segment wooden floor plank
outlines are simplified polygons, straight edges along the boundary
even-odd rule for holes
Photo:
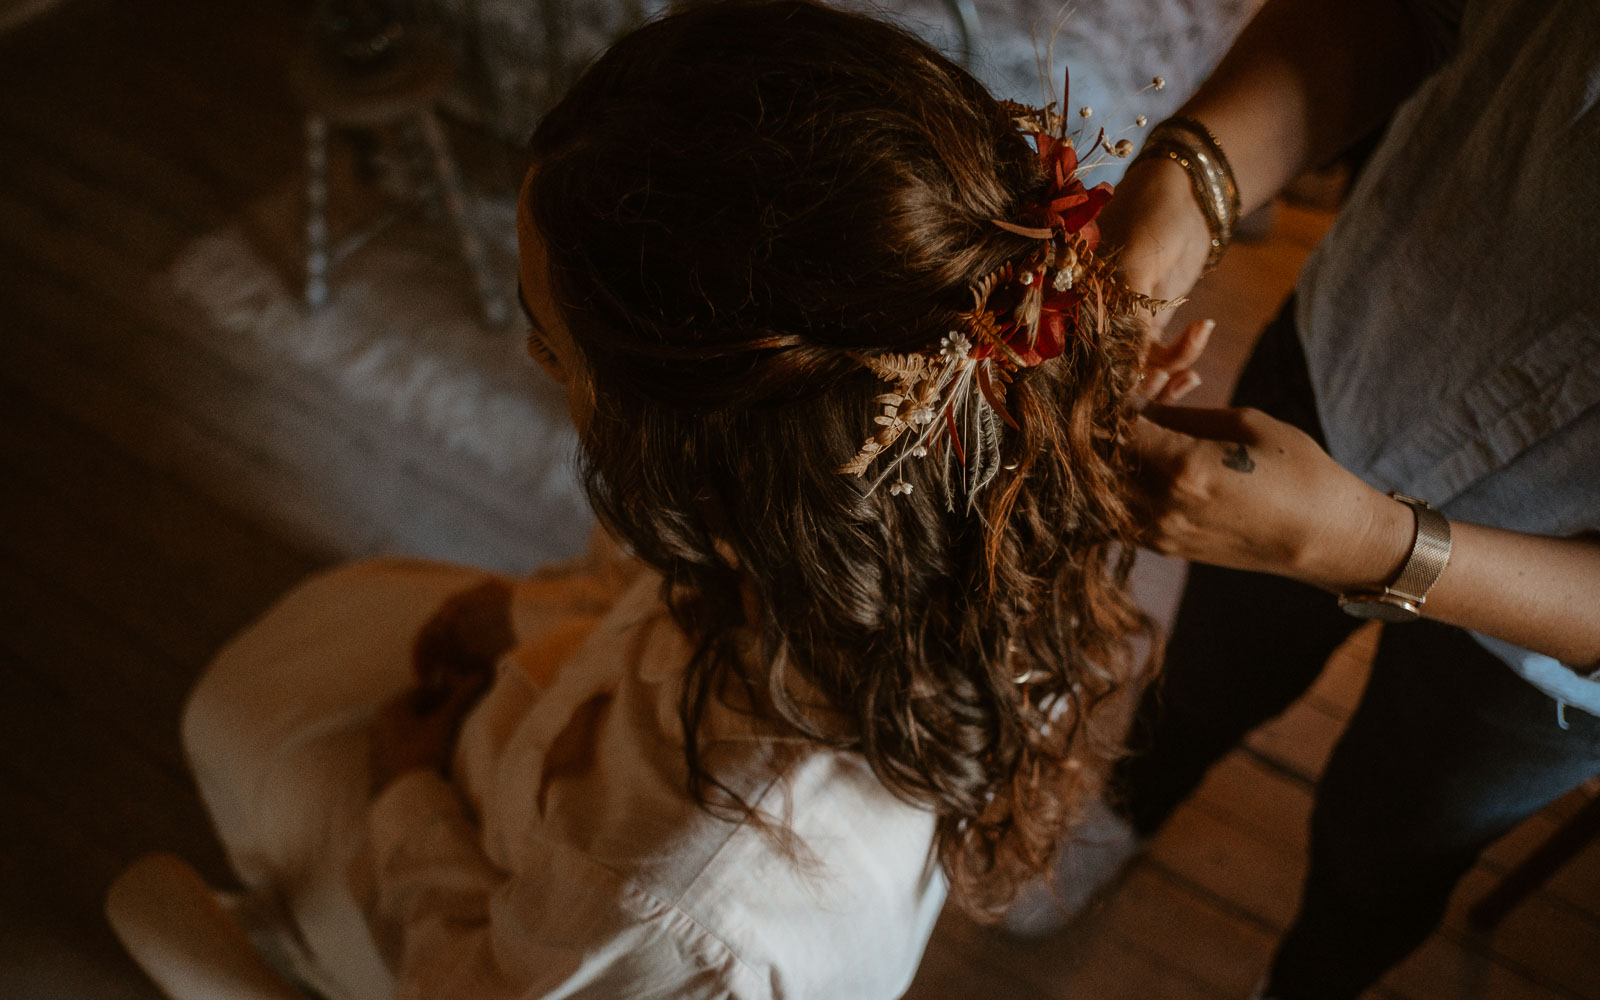
[[[115,113],[115,107],[107,107],[105,95],[95,95],[95,101],[0,100],[0,126],[8,130],[24,153],[12,154],[14,162],[33,161],[52,166],[86,184],[104,187],[184,228],[193,237],[222,224],[233,206],[214,186],[194,171],[187,158],[177,159],[153,146],[146,135],[127,129],[128,123]],[[63,115],[73,115],[76,124],[70,131],[59,128]],[[101,108],[101,115],[85,113],[91,103]],[[111,215],[106,221],[124,227],[122,219]]]
[[[1343,728],[1344,719],[1325,710],[1311,699],[1302,699],[1276,718],[1268,721],[1246,738],[1245,747],[1267,764],[1308,784],[1313,784],[1321,773]]]
[[[150,651],[143,639],[49,577],[7,559],[0,559],[0,648],[12,655],[14,668],[56,686],[86,714],[125,737],[148,756],[178,774],[184,767],[175,721],[193,679],[190,671]]]
[[[1222,900],[1228,910],[1277,934],[1289,925],[1296,911],[1305,868],[1303,841],[1269,841],[1245,831],[1199,807],[1178,811],[1151,844],[1150,859],[1203,890],[1213,901]]]
[[[261,606],[322,563],[319,559],[286,547],[282,540],[197,492],[170,474],[130,458],[96,432],[57,413],[26,389],[12,386],[0,395],[0,460],[15,470],[17,485],[49,498],[62,510],[139,548],[107,554],[111,558],[133,559],[148,563],[156,551],[176,575],[237,595],[243,604]]]
[[[1577,855],[1553,875],[1540,890],[1544,894],[1558,899],[1565,905],[1582,911],[1592,918],[1600,918],[1600,848],[1592,846]],[[1506,873],[1535,852],[1544,841],[1555,834],[1565,817],[1559,809],[1552,808],[1525,821],[1492,846],[1485,854],[1486,867],[1497,873]],[[1586,792],[1570,797],[1577,802]]]
[[[1379,629],[1375,623],[1370,623],[1355,631],[1334,653],[1327,666],[1307,694],[1328,714],[1347,717],[1357,704],[1365,687],[1379,636]]]
[[[1119,938],[1135,942],[1155,955],[1228,996],[1247,996],[1265,967],[1274,943],[1273,936],[1255,923],[1220,910],[1150,864],[1138,864],[1107,903],[1103,919]]]
[[[1600,994],[1600,923],[1546,895],[1536,894],[1512,911],[1483,945],[1509,967],[1526,976],[1548,982],[1578,995],[1589,996]],[[1466,906],[1496,885],[1497,875],[1478,868],[1467,874],[1454,898],[1445,923],[1447,929],[1464,937],[1470,935],[1465,919]]]
[[[184,576],[150,549],[105,529],[74,518],[57,503],[39,493],[0,492],[0,520],[23,528],[0,536],[0,552],[39,575],[47,575],[126,628],[132,630],[163,656],[180,663],[201,663],[240,625],[236,609],[214,599],[215,592],[204,577]]]
[[[1297,795],[1306,801],[1282,810],[1296,821],[1281,828],[1258,826],[1252,832],[1235,825],[1236,794],[1247,782],[1208,780],[1189,807],[1179,810],[1151,846],[1151,860],[1194,884],[1209,897],[1226,900],[1223,909],[1236,909],[1278,934],[1287,928],[1295,912],[1305,869],[1304,819],[1310,810],[1309,794],[1297,784],[1274,774],[1257,774],[1247,779],[1249,789],[1279,787],[1278,803]],[[1546,948],[1600,948],[1592,939],[1592,922],[1558,903],[1554,904],[1565,916],[1547,910],[1524,917],[1532,926],[1545,927],[1558,920],[1564,929],[1557,944],[1529,939],[1526,927],[1509,926],[1489,940],[1477,940],[1466,950],[1457,942],[1473,939],[1465,920],[1465,908],[1501,874],[1481,864],[1456,893],[1447,922],[1450,946],[1435,949],[1430,960],[1437,967],[1448,964],[1453,979],[1477,974],[1526,995],[1548,995],[1550,988],[1572,989],[1572,982],[1555,979],[1542,983],[1540,970],[1550,965],[1555,957]],[[1416,989],[1416,976],[1389,985],[1402,994]],[[1216,771],[1239,771],[1249,767],[1236,756]],[[1551,906],[1548,889],[1529,905],[1532,910]],[[1266,808],[1253,811],[1262,816],[1274,815],[1278,810]],[[1218,799],[1228,803],[1224,809],[1213,808]],[[1588,974],[1579,968],[1572,973],[1578,979]]]
[[[936,985],[925,981],[921,971],[908,999],[975,996],[1080,997],[1132,1000],[1153,997],[1215,1000],[1227,995],[1191,971],[1138,940],[1129,940],[1101,907],[1067,932],[1035,941],[1017,941],[996,928],[978,925],[949,908],[942,917],[928,950],[941,956],[940,965],[929,970],[929,976],[943,975],[948,984]],[[1171,886],[1157,882],[1154,891],[1170,891]]]
[[[1382,985],[1411,1000],[1440,1000],[1446,998],[1465,1000],[1583,1000],[1597,995],[1592,991],[1575,993],[1548,982],[1540,982],[1508,967],[1483,949],[1464,946],[1461,941],[1449,936],[1436,934],[1385,977]]]
[[[46,156],[36,147],[24,155],[9,156],[0,161],[0,183],[16,198],[35,205],[61,227],[93,232],[112,252],[127,260],[169,260],[195,235],[194,226],[167,213],[147,199],[108,178],[52,156]]]
[[[0,771],[6,782],[25,789],[73,823],[87,838],[122,864],[150,851],[171,850],[187,858],[212,877],[225,879],[227,870],[191,781],[145,756],[138,748],[86,712],[66,694],[26,671],[16,669],[10,656],[5,669],[0,670],[0,697],[6,706],[0,728]],[[70,858],[52,857],[45,862],[70,866]]]
[[[1313,787],[1306,782],[1269,765],[1258,757],[1246,752],[1236,752],[1225,757],[1214,766],[1197,789],[1189,804],[1234,828],[1266,842],[1285,846],[1298,852],[1303,846],[1307,836],[1312,805]]]
[[[160,994],[126,955],[100,914],[105,890],[124,860],[84,836],[78,824],[13,782],[0,779],[0,816],[4,816],[5,850],[0,851],[0,996],[22,1000],[160,1000]]]

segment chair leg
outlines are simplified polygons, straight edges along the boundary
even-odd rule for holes
[[[489,269],[483,245],[466,213],[464,193],[459,173],[438,120],[431,112],[424,112],[416,118],[417,127],[433,158],[434,171],[448,213],[456,229],[460,251],[473,279],[482,316],[488,326],[501,327],[510,319],[508,303]]]
[[[383,159],[383,144],[376,129],[362,128],[345,131],[347,136],[355,152],[356,177],[361,183],[369,186],[378,184],[384,180],[385,166]]]
[[[416,196],[423,206],[425,217],[430,221],[438,221],[444,217],[445,210],[439,184],[431,165],[430,149],[422,137],[417,119],[411,117],[402,124],[401,133],[409,178]]]
[[[328,295],[327,277],[329,268],[328,228],[326,216],[328,123],[318,114],[307,115],[305,126],[307,175],[305,234],[306,247],[304,301],[308,308],[317,309],[326,302]]]

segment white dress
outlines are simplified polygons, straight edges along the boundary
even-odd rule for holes
[[[340,568],[302,583],[220,653],[190,698],[183,735],[197,781],[231,860],[248,887],[276,898],[292,918],[303,977],[335,1000],[406,998],[891,998],[908,987],[944,898],[945,882],[930,854],[933,816],[890,796],[859,756],[802,746],[782,765],[776,740],[730,712],[713,717],[709,757],[722,779],[798,838],[798,853],[755,823],[714,818],[686,796],[676,692],[690,649],[659,601],[660,578],[634,564],[601,563],[513,582],[514,648],[500,660],[496,681],[463,726],[451,778],[415,770],[370,797],[367,729],[378,707],[410,685],[411,640],[446,598],[484,580],[481,571],[430,563],[379,560]]]

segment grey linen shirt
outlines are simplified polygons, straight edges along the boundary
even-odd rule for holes
[[[1435,37],[1446,60],[1399,110],[1329,235],[1301,275],[1297,320],[1332,457],[1374,486],[1425,498],[1451,518],[1535,534],[1564,536],[1600,530],[1600,4],[1592,0],[1417,0],[1419,22]],[[1475,638],[1556,701],[1600,716],[1600,678],[1485,636]]]

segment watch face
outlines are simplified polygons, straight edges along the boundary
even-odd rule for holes
[[[1415,606],[1407,602],[1381,595],[1354,595],[1340,598],[1340,607],[1347,613],[1357,618],[1392,623],[1402,623],[1416,620],[1420,616]]]

